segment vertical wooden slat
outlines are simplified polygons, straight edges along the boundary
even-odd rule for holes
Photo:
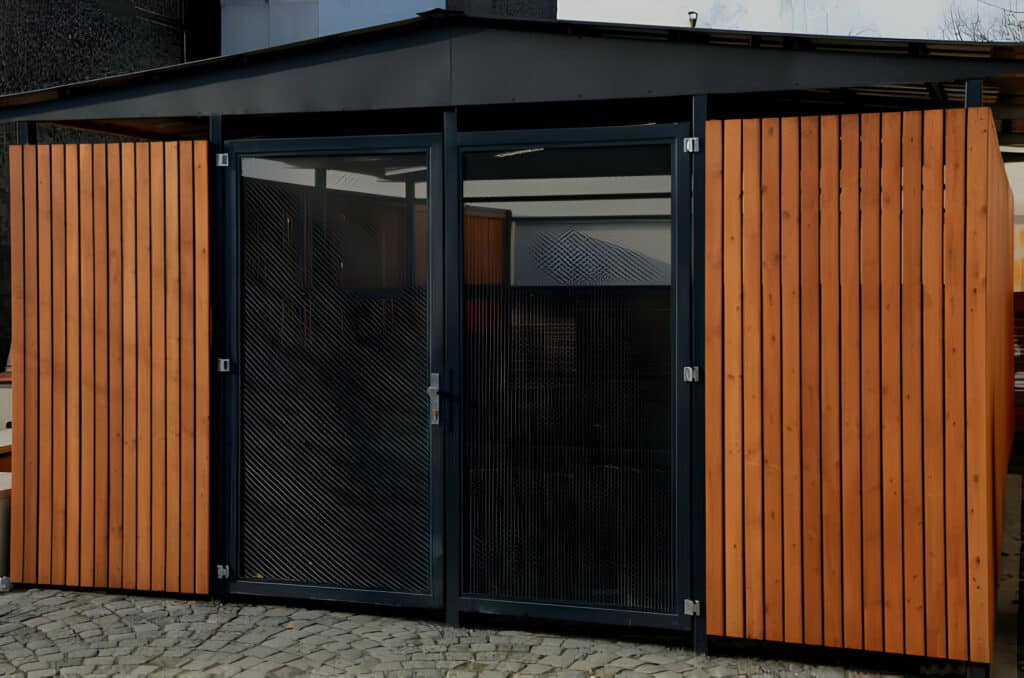
[[[802,499],[801,462],[800,269],[800,124],[798,118],[784,118],[781,122],[781,159],[782,165],[781,188],[781,236],[782,380],[783,474],[784,602],[784,637],[786,642],[803,643],[803,567],[802,552],[803,538],[801,514]]]
[[[782,382],[781,325],[780,175],[780,127],[778,119],[770,118],[762,122],[761,165],[761,226],[762,230],[761,263],[763,382],[762,407],[764,471],[764,553],[765,639],[781,642],[784,638],[783,606],[782,457]]]
[[[95,518],[94,579],[96,587],[105,587],[108,582],[109,501],[109,454],[108,327],[107,232],[108,228],[106,147],[96,143],[93,147],[93,179],[94,293],[95,301],[94,358],[90,369],[94,370],[95,426],[94,454],[95,458]]]
[[[987,320],[987,224],[989,205],[987,156],[989,149],[988,110],[976,107],[967,112],[965,291],[965,351],[966,453],[967,545],[968,553],[969,657],[972,662],[989,662],[991,652],[993,615],[991,606],[993,538],[990,522],[994,508],[991,500],[993,465],[989,419],[989,401],[986,328]]]
[[[901,432],[900,279],[900,203],[901,113],[885,113],[882,118],[882,179],[881,254],[881,341],[882,453],[883,569],[885,641],[884,647],[887,652],[902,653],[904,648],[903,614],[904,610],[902,560],[903,556]]]
[[[38,377],[39,373],[39,263],[37,147],[25,146],[24,151],[24,219],[25,241],[25,314],[26,339],[25,350],[25,414],[24,425],[26,430],[24,465],[24,515],[23,580],[34,583],[38,577],[39,463],[37,452],[39,445],[39,408],[40,398]]]
[[[725,635],[724,549],[723,436],[723,315],[722,307],[723,275],[723,208],[722,204],[723,162],[723,122],[715,120],[707,122],[706,133],[707,150],[706,221],[706,258],[705,307],[706,330],[705,360],[707,373],[705,391],[706,406],[705,459],[707,530],[706,558],[707,618],[708,634]]]
[[[166,574],[165,590],[180,592],[180,538],[181,534],[180,517],[181,483],[180,363],[181,343],[180,316],[180,231],[179,212],[180,204],[178,143],[169,141],[165,146],[165,280],[165,307],[167,320],[166,333],[166,394],[167,432],[166,455],[166,477],[167,481]]]
[[[920,111],[903,113],[902,144],[903,189],[902,248],[902,402],[903,465],[904,603],[905,653],[913,655],[925,654],[924,611],[924,547],[922,441],[922,337],[921,333],[922,313],[922,115]]]
[[[880,336],[881,297],[880,278],[880,167],[881,121],[879,114],[865,114],[861,121],[861,376],[862,494],[864,649],[882,652],[884,645],[882,564],[881,429]]]
[[[181,593],[195,593],[195,344],[195,296],[193,174],[193,143],[180,143],[179,183],[181,223],[179,241],[180,258],[181,382],[181,490],[179,500],[181,524],[180,573]]]
[[[742,269],[742,373],[751,376],[742,381],[743,453],[744,464],[743,479],[745,612],[745,637],[751,639],[764,638],[763,483],[763,453],[761,411],[761,292],[760,288],[761,276],[761,127],[760,120],[751,119],[742,121],[742,223],[741,227]]]
[[[53,337],[52,358],[53,362],[52,455],[52,473],[53,501],[51,559],[51,582],[61,585],[66,584],[66,502],[67,498],[66,477],[66,412],[67,394],[66,341],[66,224],[65,155],[63,146],[51,146],[52,239],[53,313],[52,333]]]
[[[124,525],[122,552],[122,576],[125,588],[134,590],[137,586],[137,467],[138,441],[136,424],[137,382],[137,350],[136,317],[137,294],[136,281],[136,232],[137,228],[135,191],[136,181],[135,148],[133,144],[121,144],[121,193],[122,227],[121,249],[122,255],[122,333],[123,397],[122,438],[124,446],[123,459],[123,496],[122,500]]]
[[[966,188],[966,119],[963,110],[949,110],[946,114],[945,158],[946,166],[946,206],[943,228],[945,294],[944,298],[945,350],[945,462],[947,641],[947,653],[950,659],[968,660],[968,628],[966,514],[965,394],[964,325],[964,267]]]
[[[840,440],[841,436],[840,381],[839,207],[840,140],[839,118],[835,116],[822,116],[820,124],[821,141],[820,152],[820,271],[821,289],[820,308],[821,392],[820,405],[821,427],[821,509],[823,608],[823,640],[826,645],[840,648],[843,644],[842,533],[842,490]]]
[[[26,237],[25,214],[26,210],[24,164],[25,150],[21,145],[11,146],[9,152],[11,229],[10,234],[11,266],[12,354],[11,360],[13,373],[12,396],[12,458],[10,576],[13,582],[26,581],[23,567],[25,546],[25,516],[27,504],[25,497],[25,481],[27,414],[31,410],[26,407],[27,367],[26,354],[26,263],[25,259]]]
[[[95,331],[96,321],[95,298],[94,181],[92,145],[81,145],[79,151],[80,206],[80,228],[81,366],[81,489],[80,506],[81,524],[79,557],[80,561],[80,584],[85,587],[95,586],[94,561],[96,524],[95,499],[96,456],[95,449],[95,431],[96,399],[94,394],[96,381],[95,346]]]
[[[942,657],[946,655],[946,608],[944,455],[944,413],[943,272],[943,233],[944,113],[940,110],[924,112],[922,191],[922,327],[923,459],[925,504],[924,511],[926,653],[929,657]]]
[[[38,506],[37,583],[51,584],[52,515],[53,503],[52,491],[53,375],[52,367],[53,325],[52,283],[53,279],[51,178],[50,146],[36,146],[37,163],[38,205],[37,219],[38,235],[38,282],[39,402],[38,419],[39,443],[34,452],[37,456],[39,466],[38,489]]]
[[[108,296],[108,403],[109,489],[108,556],[107,560],[108,587],[120,589],[123,585],[122,553],[124,528],[123,501],[123,475],[124,463],[123,448],[122,291],[121,269],[122,265],[122,252],[121,161],[119,144],[110,144],[106,146],[107,160],[108,221],[107,274]]]
[[[137,473],[136,486],[137,502],[136,551],[137,555],[136,574],[138,589],[153,590],[152,565],[153,534],[152,527],[152,413],[151,404],[152,392],[151,297],[151,171],[150,144],[139,143],[135,145],[136,237],[137,362],[137,397],[136,401],[137,435]]]
[[[820,140],[819,121],[816,117],[801,118],[800,223],[801,293],[800,306],[801,317],[802,488],[804,607],[804,643],[821,645],[823,620],[822,607],[821,464],[820,435],[820,413],[817,406],[821,397],[820,389],[819,234],[819,144]]]
[[[726,120],[725,125],[723,199],[723,309],[724,411],[730,414],[724,420],[724,469],[725,573],[726,589],[731,595],[726,596],[726,634],[737,638],[744,635],[744,583],[743,466],[742,315],[742,260],[741,183],[742,149],[741,124],[739,120]]]
[[[80,309],[81,299],[80,277],[81,273],[80,222],[81,210],[79,188],[79,146],[68,145],[65,152],[65,177],[67,237],[66,248],[67,353],[66,462],[67,511],[65,556],[66,582],[68,586],[77,586],[80,582],[80,542],[82,496],[81,485],[82,466],[81,449],[81,390],[82,378],[80,354],[82,317]]]
[[[210,561],[209,514],[210,462],[210,428],[211,326],[209,241],[208,158],[209,150],[207,142],[196,142],[194,146],[195,257],[196,375],[196,593],[209,594]]]
[[[842,436],[842,484],[843,548],[842,552],[843,588],[843,645],[852,649],[862,649],[864,626],[863,612],[862,559],[861,424],[860,420],[861,404],[861,295],[860,272],[861,258],[860,207],[860,115],[850,114],[841,117],[840,227],[840,325]]]
[[[152,439],[152,483],[151,487],[152,515],[152,551],[151,555],[152,589],[161,591],[166,589],[167,505],[167,387],[166,380],[167,337],[166,332],[165,209],[166,191],[164,169],[164,146],[158,143],[150,146],[150,205],[151,209],[150,298],[152,330],[152,355],[151,368],[152,390],[149,405],[151,413]]]

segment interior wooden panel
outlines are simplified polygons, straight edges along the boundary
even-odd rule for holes
[[[205,141],[72,146],[13,146],[11,155],[14,408],[12,578],[16,583],[193,593],[209,592],[209,397],[210,335],[207,147]]]
[[[707,140],[707,377],[706,422],[708,622],[710,634],[869,650],[987,663],[992,656],[1002,508],[1013,427],[1012,395],[1012,198],[989,109],[979,109],[709,122]]]

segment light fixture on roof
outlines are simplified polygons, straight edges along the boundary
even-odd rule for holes
[[[690,28],[696,28],[697,24],[698,16],[698,12],[690,10],[688,13]]]

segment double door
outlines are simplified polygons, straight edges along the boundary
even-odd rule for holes
[[[237,369],[225,376],[228,420],[227,590],[238,593],[443,608],[454,618],[461,612],[493,612],[673,627],[688,626],[681,607],[690,583],[690,402],[680,371],[690,347],[689,159],[682,154],[680,127],[626,130],[613,143],[595,131],[594,142],[561,143],[536,134],[460,135],[458,154],[438,136],[229,144],[231,233],[224,251],[237,283],[228,293],[228,336]]]

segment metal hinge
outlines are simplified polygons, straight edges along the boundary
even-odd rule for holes
[[[700,382],[700,368],[696,366],[684,366],[682,380],[685,383],[696,383]]]
[[[687,137],[683,139],[684,143],[684,151],[688,153],[700,153],[700,139],[697,137]]]
[[[699,617],[702,613],[702,606],[700,601],[686,599],[684,602],[684,616]]]
[[[217,153],[215,156],[215,163],[217,167],[229,167],[229,153]]]
[[[230,373],[231,369],[231,360],[228,358],[218,358],[216,362],[217,372],[222,373]]]
[[[225,580],[229,578],[230,574],[230,570],[229,565],[216,564],[217,580]]]

